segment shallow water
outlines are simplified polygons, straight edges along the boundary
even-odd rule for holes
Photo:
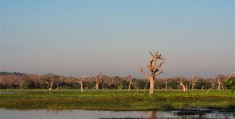
[[[78,110],[16,110],[2,109],[1,107],[0,112],[0,119],[107,119],[111,118],[126,119],[146,119],[171,118],[203,118],[230,119],[235,119],[235,115],[234,112],[221,112],[215,111],[208,113],[199,114],[191,115],[190,114],[184,115],[177,115],[177,111],[98,111]]]
[[[1,92],[0,90],[0,94],[11,94],[20,93],[22,92]]]

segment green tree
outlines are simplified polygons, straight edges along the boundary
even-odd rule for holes
[[[234,93],[235,89],[235,77],[230,77],[227,81],[223,81],[223,85],[225,89],[231,89],[232,95]]]

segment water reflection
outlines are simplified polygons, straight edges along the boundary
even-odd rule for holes
[[[174,111],[96,111],[76,110],[16,110],[0,109],[0,119],[162,119],[169,118],[167,119],[176,118],[182,118],[186,119],[191,118],[197,119],[203,118],[224,119],[235,119],[235,113],[233,112],[223,112],[215,111],[207,113],[197,114],[189,114],[185,115],[177,113],[180,110]]]

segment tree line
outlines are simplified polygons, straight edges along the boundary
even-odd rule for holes
[[[58,90],[60,88],[67,89],[71,89],[80,87],[82,93],[84,88],[91,89],[95,88],[95,90],[104,89],[116,89],[121,90],[124,88],[128,88],[128,90],[132,89],[136,89],[138,92],[138,89],[144,89],[149,88],[150,95],[154,93],[154,89],[165,89],[165,90],[172,89],[177,89],[181,88],[185,92],[191,88],[191,90],[198,89],[212,89],[219,89],[217,90],[226,89],[231,89],[234,93],[235,87],[235,78],[234,74],[227,75],[225,74],[219,75],[214,78],[208,79],[203,78],[195,75],[190,78],[181,77],[177,77],[162,79],[155,77],[163,73],[162,67],[165,62],[165,58],[161,54],[157,52],[154,54],[151,52],[149,52],[150,58],[147,66],[149,74],[148,72],[147,74],[141,66],[140,71],[145,77],[147,80],[134,78],[132,75],[128,75],[125,77],[114,76],[114,77],[109,76],[100,74],[96,76],[88,76],[84,75],[80,77],[66,77],[50,73],[42,75],[34,75],[22,73],[17,73],[1,72],[0,74],[1,78],[0,83],[0,88],[20,88],[18,89],[27,88],[42,88],[51,90],[55,88]]]
[[[94,76],[89,76],[85,75],[78,77],[67,77],[51,73],[46,74],[42,75],[31,74],[21,73],[0,72],[0,88],[3,89],[46,89],[50,90],[69,89],[79,89],[82,93],[84,89],[105,90],[110,89],[115,89],[119,90],[126,89],[131,90],[129,89],[134,89],[137,91],[140,89],[150,89],[150,84],[148,79],[142,79],[136,78],[132,75],[128,75],[124,77],[114,76],[109,76],[101,74]],[[213,78],[205,78],[195,75],[191,77],[183,77],[181,76],[169,78],[159,78],[156,80],[154,80],[155,89],[162,90],[178,89],[185,92],[189,90],[200,89],[202,90],[207,89],[213,89],[222,90],[232,88],[235,84],[230,85],[229,86],[230,82],[235,82],[235,75],[233,74],[228,75],[222,74],[223,75],[218,75]]]

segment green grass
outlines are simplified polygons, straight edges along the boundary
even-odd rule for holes
[[[19,109],[75,109],[98,110],[166,110],[180,108],[218,108],[235,107],[235,97],[232,97],[230,91],[221,91],[211,90],[207,95],[205,91],[199,90],[189,91],[185,93],[179,90],[159,91],[156,90],[154,94],[150,95],[147,90],[145,91],[141,90],[137,93],[135,89],[129,92],[126,90],[119,91],[115,90],[102,90],[98,91],[92,90],[86,90],[82,93],[78,90],[60,90],[58,91],[54,90],[50,94],[47,90],[37,89],[31,90],[23,89],[25,90],[1,90],[0,95],[0,108]]]

